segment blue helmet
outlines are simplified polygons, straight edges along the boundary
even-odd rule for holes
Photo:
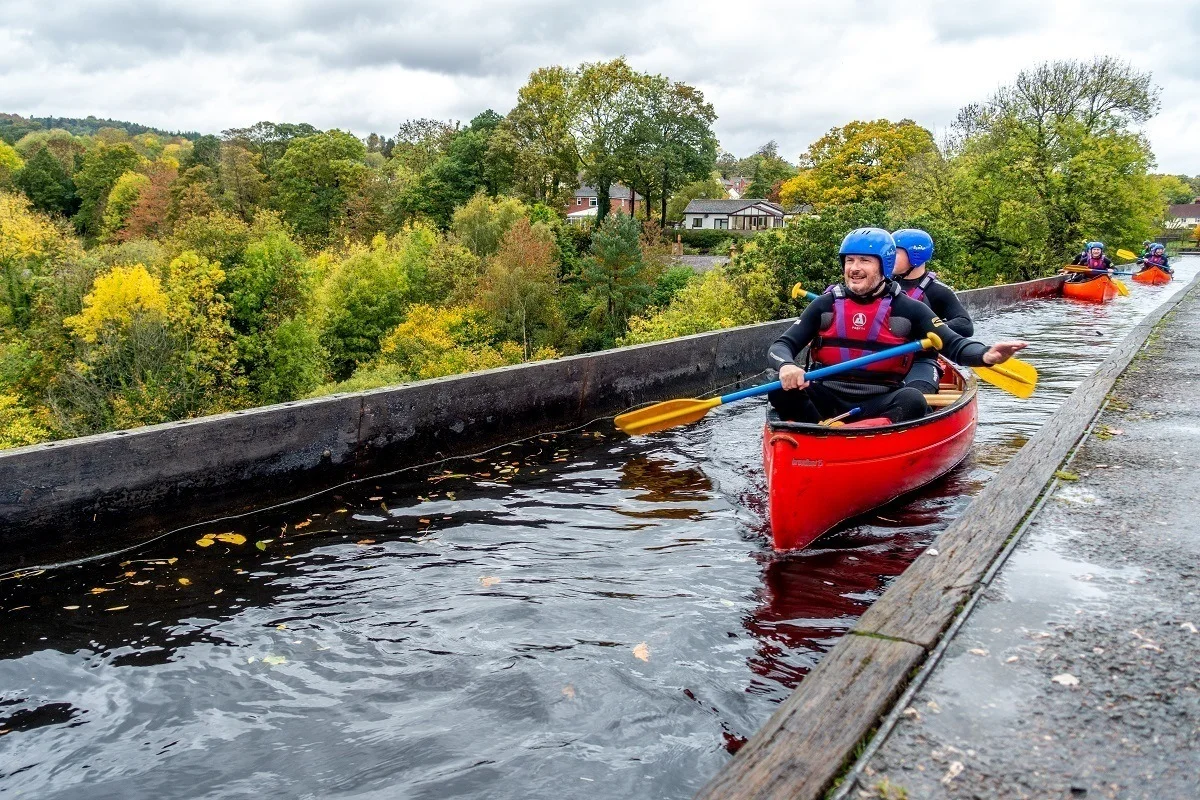
[[[922,266],[932,258],[934,253],[934,244],[932,238],[926,231],[918,229],[903,229],[895,231],[892,235],[897,249],[902,249],[906,251],[910,265],[914,268]]]
[[[889,232],[880,228],[866,227],[853,230],[845,236],[839,250],[839,256],[843,257],[847,255],[868,255],[878,257],[881,262],[883,276],[887,278],[891,276],[896,260],[896,244]]]
[[[1094,248],[1098,248],[1102,251],[1106,250],[1103,242],[1097,241],[1093,241],[1088,243],[1086,249],[1090,251],[1090,250]]]
[[[1153,253],[1159,250],[1165,250],[1164,244],[1156,242],[1152,242],[1150,246],[1150,252]]]

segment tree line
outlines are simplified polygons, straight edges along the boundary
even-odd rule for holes
[[[771,141],[743,159],[721,151],[712,129],[717,116],[698,89],[614,60],[532,72],[507,115],[485,110],[468,122],[410,119],[387,138],[271,121],[214,135],[170,135],[152,130],[102,125],[85,134],[41,125],[23,131],[9,115],[0,143],[0,446],[11,446],[647,341],[783,316],[794,281],[822,287],[837,276],[837,243],[848,228],[864,224],[925,227],[937,240],[937,270],[962,287],[1034,276],[1058,266],[1087,238],[1103,238],[1115,246],[1141,244],[1159,225],[1166,202],[1192,190],[1185,179],[1151,174],[1153,156],[1136,127],[1158,108],[1150,77],[1109,59],[1041,65],[983,103],[966,107],[943,143],[914,121],[854,121],[830,131],[791,163]],[[664,229],[692,198],[728,196],[722,178],[746,178],[745,196],[767,197],[798,211],[790,225],[746,239],[730,266],[699,275],[672,262]],[[582,180],[600,195],[594,227],[567,224],[562,208]],[[619,182],[646,198],[637,218],[608,213],[608,192]]]

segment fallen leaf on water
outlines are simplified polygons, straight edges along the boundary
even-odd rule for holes
[[[218,595],[221,594],[224,590],[222,589],[218,589],[214,591],[214,595]]]
[[[931,700],[926,703],[928,709],[933,713],[940,713],[940,706],[933,700]]]
[[[110,607],[105,610],[107,611],[118,611],[127,609],[130,606],[126,605],[122,605],[120,606]]]
[[[151,582],[148,579],[143,581],[133,582],[129,585],[134,586],[142,586],[147,585]]]
[[[964,769],[962,762],[954,761],[949,766],[948,770],[943,776],[940,781],[943,785],[949,785]]]
[[[1015,656],[1011,656],[1006,659],[1006,663],[1015,663],[1019,661],[1019,657],[1014,655]]]
[[[502,581],[500,578],[493,576],[483,576],[479,578],[479,583],[484,587],[490,587],[498,584]]]
[[[191,584],[190,578],[182,577],[177,580],[180,585],[187,586]]]
[[[921,721],[921,716],[918,710],[911,706],[902,711],[902,716],[914,720],[918,722]]]
[[[638,659],[648,662],[650,657],[650,651],[646,642],[641,642],[631,650],[633,654]]]
[[[1184,622],[1179,627],[1192,633],[1197,633],[1198,631],[1197,627],[1193,623],[1189,622]]]
[[[175,564],[178,560],[178,558],[177,557],[173,557],[166,560],[166,564],[171,565]]]
[[[293,526],[295,530],[296,529],[302,529],[309,526],[313,520],[307,519],[303,522],[297,523]]]
[[[284,656],[270,655],[262,658],[263,663],[274,666],[286,663],[287,659]]]
[[[343,513],[347,513],[347,509],[343,508],[335,511],[332,513],[338,514]]]
[[[136,571],[130,571],[124,573],[125,578],[126,577],[133,577],[137,575]]]
[[[370,545],[375,543],[375,540],[369,539],[363,539],[356,542],[357,545],[362,546]]]
[[[211,536],[207,536],[196,541],[196,544],[201,547],[209,547],[215,543],[215,539],[209,537]]]
[[[383,496],[372,496],[367,499],[370,501],[379,501],[383,500]]]
[[[989,655],[989,651],[983,648],[973,648],[969,650],[968,649],[968,653],[978,656],[985,657]]]
[[[1079,679],[1076,677],[1068,673],[1065,673],[1052,677],[1051,681],[1061,685],[1070,687],[1079,685]]]
[[[267,540],[260,540],[256,542],[256,548],[261,551],[265,551],[268,544],[274,541],[272,538]]]
[[[426,518],[422,518],[418,520],[420,524],[430,524],[431,520]]]
[[[81,607],[77,605],[71,605],[62,607],[66,610],[77,610]]]
[[[287,627],[286,623],[279,623],[281,624],[277,624],[276,628],[280,630],[283,630],[287,628]]]
[[[576,696],[576,691],[572,685],[568,684],[562,688],[562,694],[570,700],[574,700]]]
[[[229,544],[238,545],[244,544],[247,541],[245,535],[234,533],[224,533],[216,535],[216,539]]]

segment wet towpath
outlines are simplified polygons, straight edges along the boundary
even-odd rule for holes
[[[916,497],[858,521],[798,555],[774,556],[767,543],[760,447],[761,405],[749,402],[718,410],[696,426],[634,441],[617,434],[609,421],[330,490],[300,503],[172,533],[137,549],[77,566],[2,576],[0,590],[0,796],[39,798],[175,797],[502,798],[687,798],[712,776],[841,635],[1139,319],[1183,285],[1131,288],[1132,296],[1102,307],[1047,300],[998,312],[979,322],[980,338],[1027,336],[1043,378],[1036,398],[1023,402],[984,388],[979,435],[970,461]],[[1190,279],[1200,259],[1183,259],[1178,273]]]
[[[1200,406],[1200,291],[1193,291],[1168,315],[1111,393],[1112,398],[1025,534],[867,769],[853,796],[942,798],[1200,798]]]

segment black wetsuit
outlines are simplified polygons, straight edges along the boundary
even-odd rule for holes
[[[1169,267],[1169,257],[1164,253],[1161,257],[1163,263],[1159,264],[1147,261],[1148,255],[1138,259],[1136,263],[1141,267],[1137,272],[1142,272],[1151,267],[1155,266],[1172,275],[1174,270]]]
[[[839,380],[840,375],[811,385],[805,390],[775,390],[767,398],[784,419],[814,423],[859,407],[858,418],[882,416],[896,422],[918,418],[928,411],[923,394],[936,392],[936,383],[929,385],[924,381],[907,381],[901,386],[892,383]],[[930,332],[938,334],[943,343],[941,353],[950,360],[965,366],[983,366],[987,345],[960,335],[936,317],[930,307],[903,294],[895,282],[888,281],[867,299],[846,291],[847,302],[868,305],[883,291],[893,292],[890,323],[891,333],[914,342]],[[827,292],[811,302],[800,318],[773,343],[768,352],[769,365],[776,370],[787,364],[797,365],[794,359],[831,323],[835,297]],[[936,362],[936,353],[928,350],[916,354],[910,376]]]
[[[961,336],[970,337],[974,332],[973,321],[952,288],[934,278],[923,288],[924,296],[920,301],[928,305],[943,322]],[[930,275],[928,271],[919,278],[915,279],[899,278],[895,279],[905,293],[920,285]]]

